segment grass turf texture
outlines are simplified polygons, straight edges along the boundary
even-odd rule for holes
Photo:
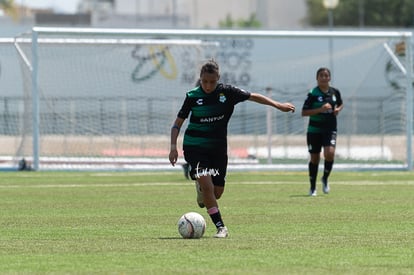
[[[331,178],[331,194],[323,196],[319,182],[319,197],[308,197],[307,172],[276,172],[232,173],[228,175],[226,190],[220,202],[222,214],[230,233],[228,239],[213,239],[215,229],[205,211],[196,206],[194,185],[179,173],[114,173],[6,172],[0,179],[0,273],[4,273],[149,274],[391,274],[414,274],[414,172],[334,172]],[[203,238],[196,240],[181,239],[177,231],[176,221],[184,212],[197,211],[207,219],[207,229]]]

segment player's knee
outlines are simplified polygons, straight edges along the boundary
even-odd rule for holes
[[[215,194],[216,199],[220,199],[224,191],[224,187],[219,187],[215,186],[214,194]]]

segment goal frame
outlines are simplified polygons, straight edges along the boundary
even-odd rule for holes
[[[39,144],[40,136],[39,127],[40,123],[39,118],[39,102],[38,79],[38,51],[39,35],[44,34],[54,34],[69,35],[73,34],[92,35],[109,35],[120,34],[126,37],[132,36],[137,37],[149,35],[155,39],[169,37],[173,38],[178,36],[182,39],[193,39],[201,37],[212,38],[239,38],[243,37],[254,38],[359,38],[400,38],[407,44],[405,55],[405,67],[400,63],[392,51],[387,51],[405,77],[406,83],[406,149],[407,162],[405,169],[409,170],[413,170],[412,147],[413,121],[413,85],[414,81],[413,68],[413,59],[412,46],[413,44],[412,33],[407,31],[337,31],[333,30],[325,31],[274,31],[266,30],[260,31],[238,30],[180,30],[158,29],[121,29],[67,28],[33,27],[31,39],[32,63],[31,74],[32,78],[31,89],[33,101],[32,115],[33,131],[33,170],[39,170]]]

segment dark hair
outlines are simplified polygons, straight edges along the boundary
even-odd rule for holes
[[[202,67],[200,71],[200,78],[203,73],[214,73],[219,74],[219,67],[217,63],[214,59],[211,59],[205,63]]]
[[[197,80],[195,84],[195,87],[197,87],[201,85],[201,81],[200,78],[198,79]]]
[[[325,71],[327,71],[330,77],[331,75],[331,74],[330,70],[326,67],[322,67],[318,69],[316,74],[316,78],[318,78],[320,72]]]

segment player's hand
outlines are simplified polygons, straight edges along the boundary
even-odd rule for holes
[[[178,151],[176,149],[172,149],[169,154],[169,160],[173,167],[174,166],[175,166],[176,163],[178,159]]]
[[[295,112],[295,106],[291,103],[282,103],[281,105],[280,103],[279,110],[280,110],[284,112],[293,112],[291,113]]]
[[[332,110],[332,105],[328,103],[327,103],[321,106],[321,113],[330,113],[334,110]]]

